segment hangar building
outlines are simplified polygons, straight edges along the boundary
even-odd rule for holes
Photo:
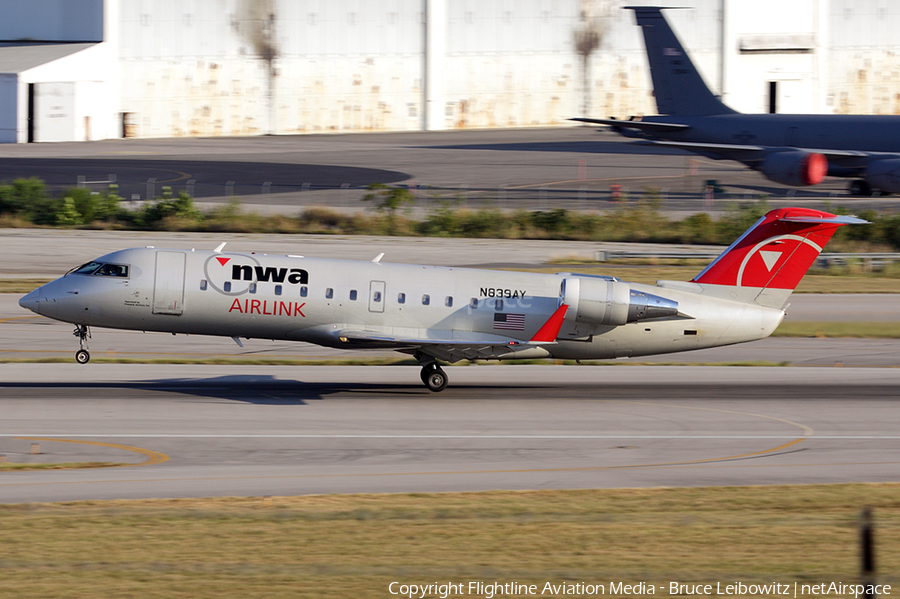
[[[565,124],[571,116],[628,116],[656,111],[640,31],[624,4],[661,4],[662,0],[214,0],[0,0],[0,142],[95,140],[108,138],[280,134],[319,132],[430,130],[475,127],[514,127]],[[887,0],[694,0],[692,9],[668,11],[668,17],[714,91],[736,109],[747,112],[900,113],[900,45],[890,34],[900,28],[900,4]]]

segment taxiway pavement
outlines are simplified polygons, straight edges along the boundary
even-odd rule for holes
[[[895,206],[896,199],[848,196],[846,179],[832,179],[811,188],[797,189],[777,184],[736,162],[711,160],[676,149],[649,146],[594,127],[566,127],[426,132],[330,134],[225,138],[134,139],[52,144],[6,144],[0,148],[0,181],[37,175],[58,190],[73,187],[81,180],[90,189],[105,190],[113,180],[124,199],[144,201],[170,187],[174,193],[187,191],[205,205],[220,204],[235,196],[254,211],[296,214],[302,207],[317,206],[360,210],[367,207],[360,201],[370,183],[401,184],[415,190],[418,210],[427,211],[445,203],[507,209],[549,210],[554,209],[607,210],[620,205],[612,202],[611,186],[618,185],[632,202],[652,190],[658,191],[663,211],[720,213],[736,202],[766,196],[770,206],[802,205],[825,210],[836,201],[852,210]],[[709,180],[717,181],[725,191],[710,198],[704,192]]]

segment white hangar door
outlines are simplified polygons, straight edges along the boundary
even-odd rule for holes
[[[186,255],[182,252],[158,251],[156,257],[156,266],[154,288],[154,294],[152,310],[153,314],[164,314],[181,315],[183,310],[184,284]]]

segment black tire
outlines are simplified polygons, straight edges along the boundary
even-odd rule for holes
[[[439,392],[445,389],[448,383],[448,378],[445,372],[439,368],[432,368],[434,369],[423,370],[423,379],[426,386],[431,392]]]
[[[76,362],[80,364],[84,364],[88,363],[90,359],[90,353],[86,350],[78,350],[75,355]]]
[[[850,193],[855,196],[872,196],[872,188],[864,179],[858,179],[851,182],[849,189]]]

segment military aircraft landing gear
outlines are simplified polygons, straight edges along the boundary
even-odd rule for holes
[[[439,392],[446,388],[448,382],[448,378],[446,374],[432,357],[417,353],[416,357],[422,365],[422,369],[420,375],[422,381],[431,392]]]
[[[852,181],[849,187],[850,193],[855,196],[870,196],[874,193],[868,182],[863,179],[857,179]]]
[[[88,349],[87,339],[90,338],[90,329],[85,325],[76,325],[73,335],[79,338],[80,349],[76,352],[75,357],[77,363],[82,364],[86,364],[90,359],[90,355]]]

